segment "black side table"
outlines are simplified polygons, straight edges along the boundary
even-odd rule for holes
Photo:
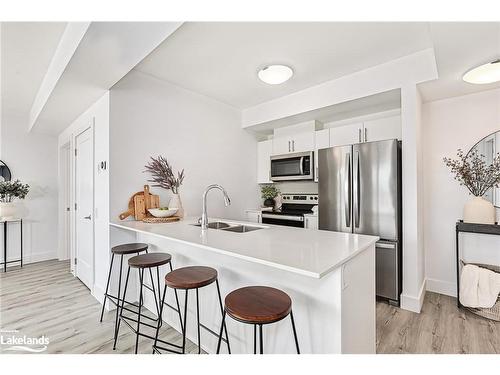
[[[7,272],[7,264],[10,263],[20,262],[21,269],[23,265],[23,219],[0,219],[0,223],[2,223],[4,227],[4,261],[0,263],[4,265],[4,272]],[[20,222],[20,259],[15,260],[7,261],[7,256],[8,234],[8,224],[13,222]]]
[[[461,258],[460,256],[459,237],[459,233],[472,233],[492,235],[500,235],[500,225],[494,224],[486,224],[466,223],[460,220],[456,224],[456,266],[457,288],[457,305],[459,308],[462,307],[460,300],[460,262]]]

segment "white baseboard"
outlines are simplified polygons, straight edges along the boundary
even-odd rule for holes
[[[34,252],[36,253],[27,254],[23,254],[23,264],[27,264],[34,263],[51,260],[57,260],[57,252],[38,252],[40,253]],[[16,267],[20,265],[20,262],[17,262],[13,263],[9,263],[6,268],[12,267]]]
[[[412,296],[401,294],[401,307],[402,309],[418,313],[420,313],[422,308],[425,296],[426,290],[426,280],[425,278],[419,291],[418,296]]]
[[[453,297],[457,297],[456,287],[455,283],[436,279],[428,278],[426,287],[427,291],[433,292]]]

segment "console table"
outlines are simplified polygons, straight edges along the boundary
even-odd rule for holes
[[[462,307],[460,300],[460,254],[459,237],[459,233],[471,233],[491,235],[500,235],[500,225],[494,224],[486,224],[466,223],[460,220],[456,224],[456,266],[457,288],[457,305],[459,308]]]
[[[4,256],[4,261],[0,263],[4,265],[4,272],[7,272],[7,263],[13,263],[20,262],[21,269],[23,265],[23,219],[0,219],[0,223],[2,223],[4,228],[4,252],[3,250]],[[8,237],[8,223],[12,223],[15,222],[20,222],[20,259],[8,261],[7,259]]]

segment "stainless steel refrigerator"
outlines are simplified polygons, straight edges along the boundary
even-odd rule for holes
[[[318,151],[319,179],[319,229],[379,236],[381,240],[376,243],[376,296],[382,297],[395,304],[399,304],[402,282],[401,263],[401,160],[400,143],[396,139],[329,148]]]

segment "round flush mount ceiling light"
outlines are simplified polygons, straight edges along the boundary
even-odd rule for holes
[[[293,70],[289,67],[285,65],[270,65],[261,69],[258,73],[259,79],[268,84],[275,85],[280,84],[285,82],[291,78],[293,74]]]
[[[495,60],[495,61],[485,64],[479,66],[470,70],[463,76],[463,81],[474,84],[486,84],[495,82],[500,81],[500,59]]]

